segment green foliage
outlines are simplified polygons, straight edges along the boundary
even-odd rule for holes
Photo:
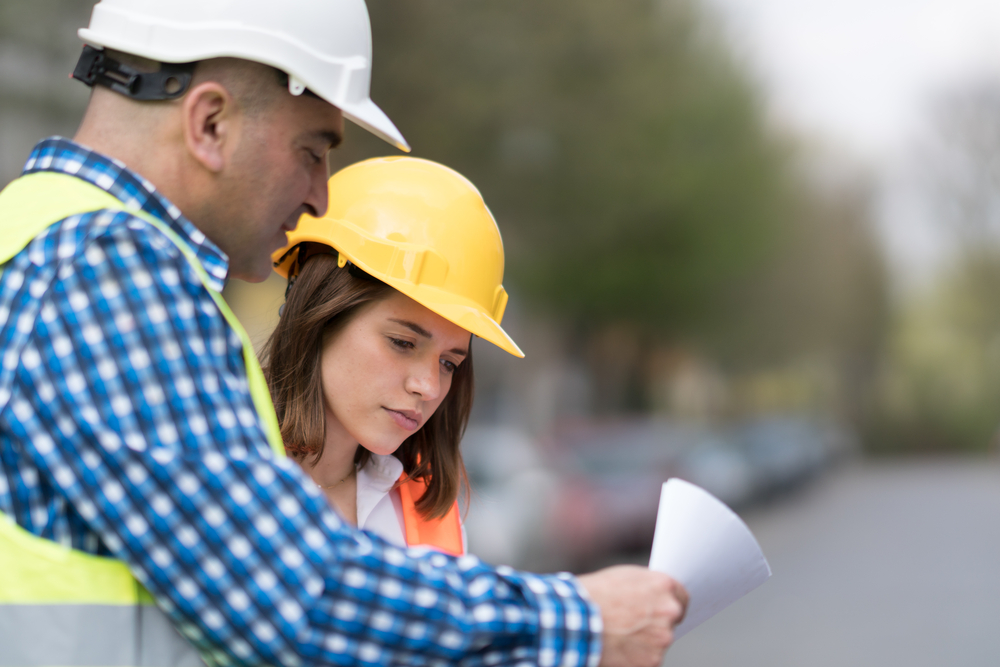
[[[996,298],[996,286],[1000,280],[1000,253],[979,251],[974,258],[967,256],[944,274],[934,289],[913,299],[901,309],[894,325],[880,381],[881,408],[875,425],[878,437],[873,439],[879,452],[914,451],[985,451],[994,441],[1000,421],[1000,305]]]
[[[710,336],[717,341],[715,346],[735,363],[780,364],[787,359],[821,356],[852,367],[874,367],[881,353],[889,316],[888,278],[880,247],[869,219],[870,194],[863,182],[849,181],[801,188],[810,195],[802,200],[797,223],[781,237],[769,263],[731,291],[718,312]]]
[[[592,323],[628,321],[652,330],[679,331],[698,325],[723,291],[758,267],[791,217],[785,148],[766,134],[755,90],[690,4],[642,0],[460,3],[427,0],[407,3],[371,2],[376,57],[373,93],[421,155],[456,167],[479,185],[498,218],[508,247],[508,281],[549,313]],[[370,148],[370,143],[350,151],[351,160]]]
[[[595,388],[590,409],[602,412],[645,410],[652,406],[651,354],[676,344],[742,371],[817,356],[845,380],[832,382],[849,394],[847,413],[859,413],[881,340],[886,294],[881,256],[870,231],[865,187],[837,188],[822,198],[823,186],[806,182],[798,173],[800,150],[768,128],[754,82],[734,59],[696,0],[575,0],[472,2],[370,0],[375,50],[373,98],[390,114],[419,155],[440,161],[461,171],[480,187],[503,231],[508,260],[506,282],[518,301],[572,332],[562,343],[586,366]],[[387,151],[383,144],[352,129],[335,166]],[[634,354],[621,354],[623,335]]]
[[[995,77],[966,83],[942,95],[930,109],[930,127],[917,162],[921,167],[924,193],[944,247],[951,250],[944,269],[939,271],[926,289],[911,296],[894,320],[880,384],[879,438],[872,440],[883,450],[982,451],[996,443],[1000,421],[1000,300],[996,299],[1000,277],[1000,80]]]

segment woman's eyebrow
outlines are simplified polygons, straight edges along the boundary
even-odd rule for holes
[[[389,321],[399,324],[411,330],[415,333],[427,339],[432,339],[433,337],[432,333],[428,331],[419,325],[413,322],[405,320],[390,318]]]
[[[433,334],[414,322],[395,318],[390,318],[389,321],[405,327],[409,329],[418,335],[427,339],[433,339]],[[464,356],[468,356],[468,350],[464,350],[459,348],[454,348],[448,351]]]

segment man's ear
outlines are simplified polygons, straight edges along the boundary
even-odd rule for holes
[[[193,87],[184,98],[182,103],[185,144],[193,159],[201,164],[210,172],[218,173],[223,170],[239,139],[240,113],[233,97],[220,83],[209,81]]]

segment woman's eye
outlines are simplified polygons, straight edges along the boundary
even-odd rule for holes
[[[391,344],[400,349],[408,350],[414,348],[414,344],[410,341],[390,337]]]
[[[441,362],[442,366],[446,369],[446,371],[450,373],[454,373],[457,369],[458,365],[451,361],[446,359],[442,359]]]

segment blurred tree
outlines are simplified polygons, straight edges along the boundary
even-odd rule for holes
[[[933,133],[924,149],[927,178],[940,226],[956,247],[962,260],[982,253],[995,254],[1000,246],[1000,115],[1000,80],[987,79],[943,95],[932,108],[930,116]]]
[[[1000,79],[987,79],[950,91],[939,98],[930,113],[930,131],[917,162],[923,166],[924,189],[950,257],[931,289],[912,298],[896,317],[884,379],[884,412],[881,425],[881,441],[886,449],[982,450],[995,440],[1000,419],[1000,301],[995,297],[1000,280]]]
[[[848,422],[863,428],[873,416],[874,383],[885,349],[885,336],[889,326],[890,300],[887,269],[871,216],[872,185],[857,169],[840,167],[801,181],[797,223],[781,238],[768,264],[730,291],[724,307],[718,308],[715,326],[709,336],[730,367],[746,372],[807,363],[812,370],[821,367],[821,382],[833,385],[832,405],[824,406]]]
[[[509,250],[510,280],[549,312],[595,324],[626,320],[647,328],[675,331],[693,327],[723,288],[758,264],[788,216],[784,148],[765,133],[756,95],[748,78],[734,64],[692,4],[651,0],[461,3],[427,0],[408,4],[371,2],[377,56],[374,94],[411,140],[418,154],[450,164],[479,184],[502,224]]]
[[[869,229],[864,188],[820,199],[814,184],[797,177],[796,147],[768,130],[754,82],[735,61],[699,4],[686,0],[553,0],[549,2],[454,3],[435,0],[401,3],[371,0],[376,59],[373,96],[396,121],[419,155],[442,161],[468,175],[480,187],[499,220],[508,250],[508,283],[540,313],[563,324],[566,344],[585,360],[594,378],[593,407],[601,412],[649,408],[648,355],[665,340],[686,340],[738,366],[772,362],[816,347],[869,363],[879,335],[884,293],[881,259]],[[356,131],[337,160],[341,164],[386,150]]]

